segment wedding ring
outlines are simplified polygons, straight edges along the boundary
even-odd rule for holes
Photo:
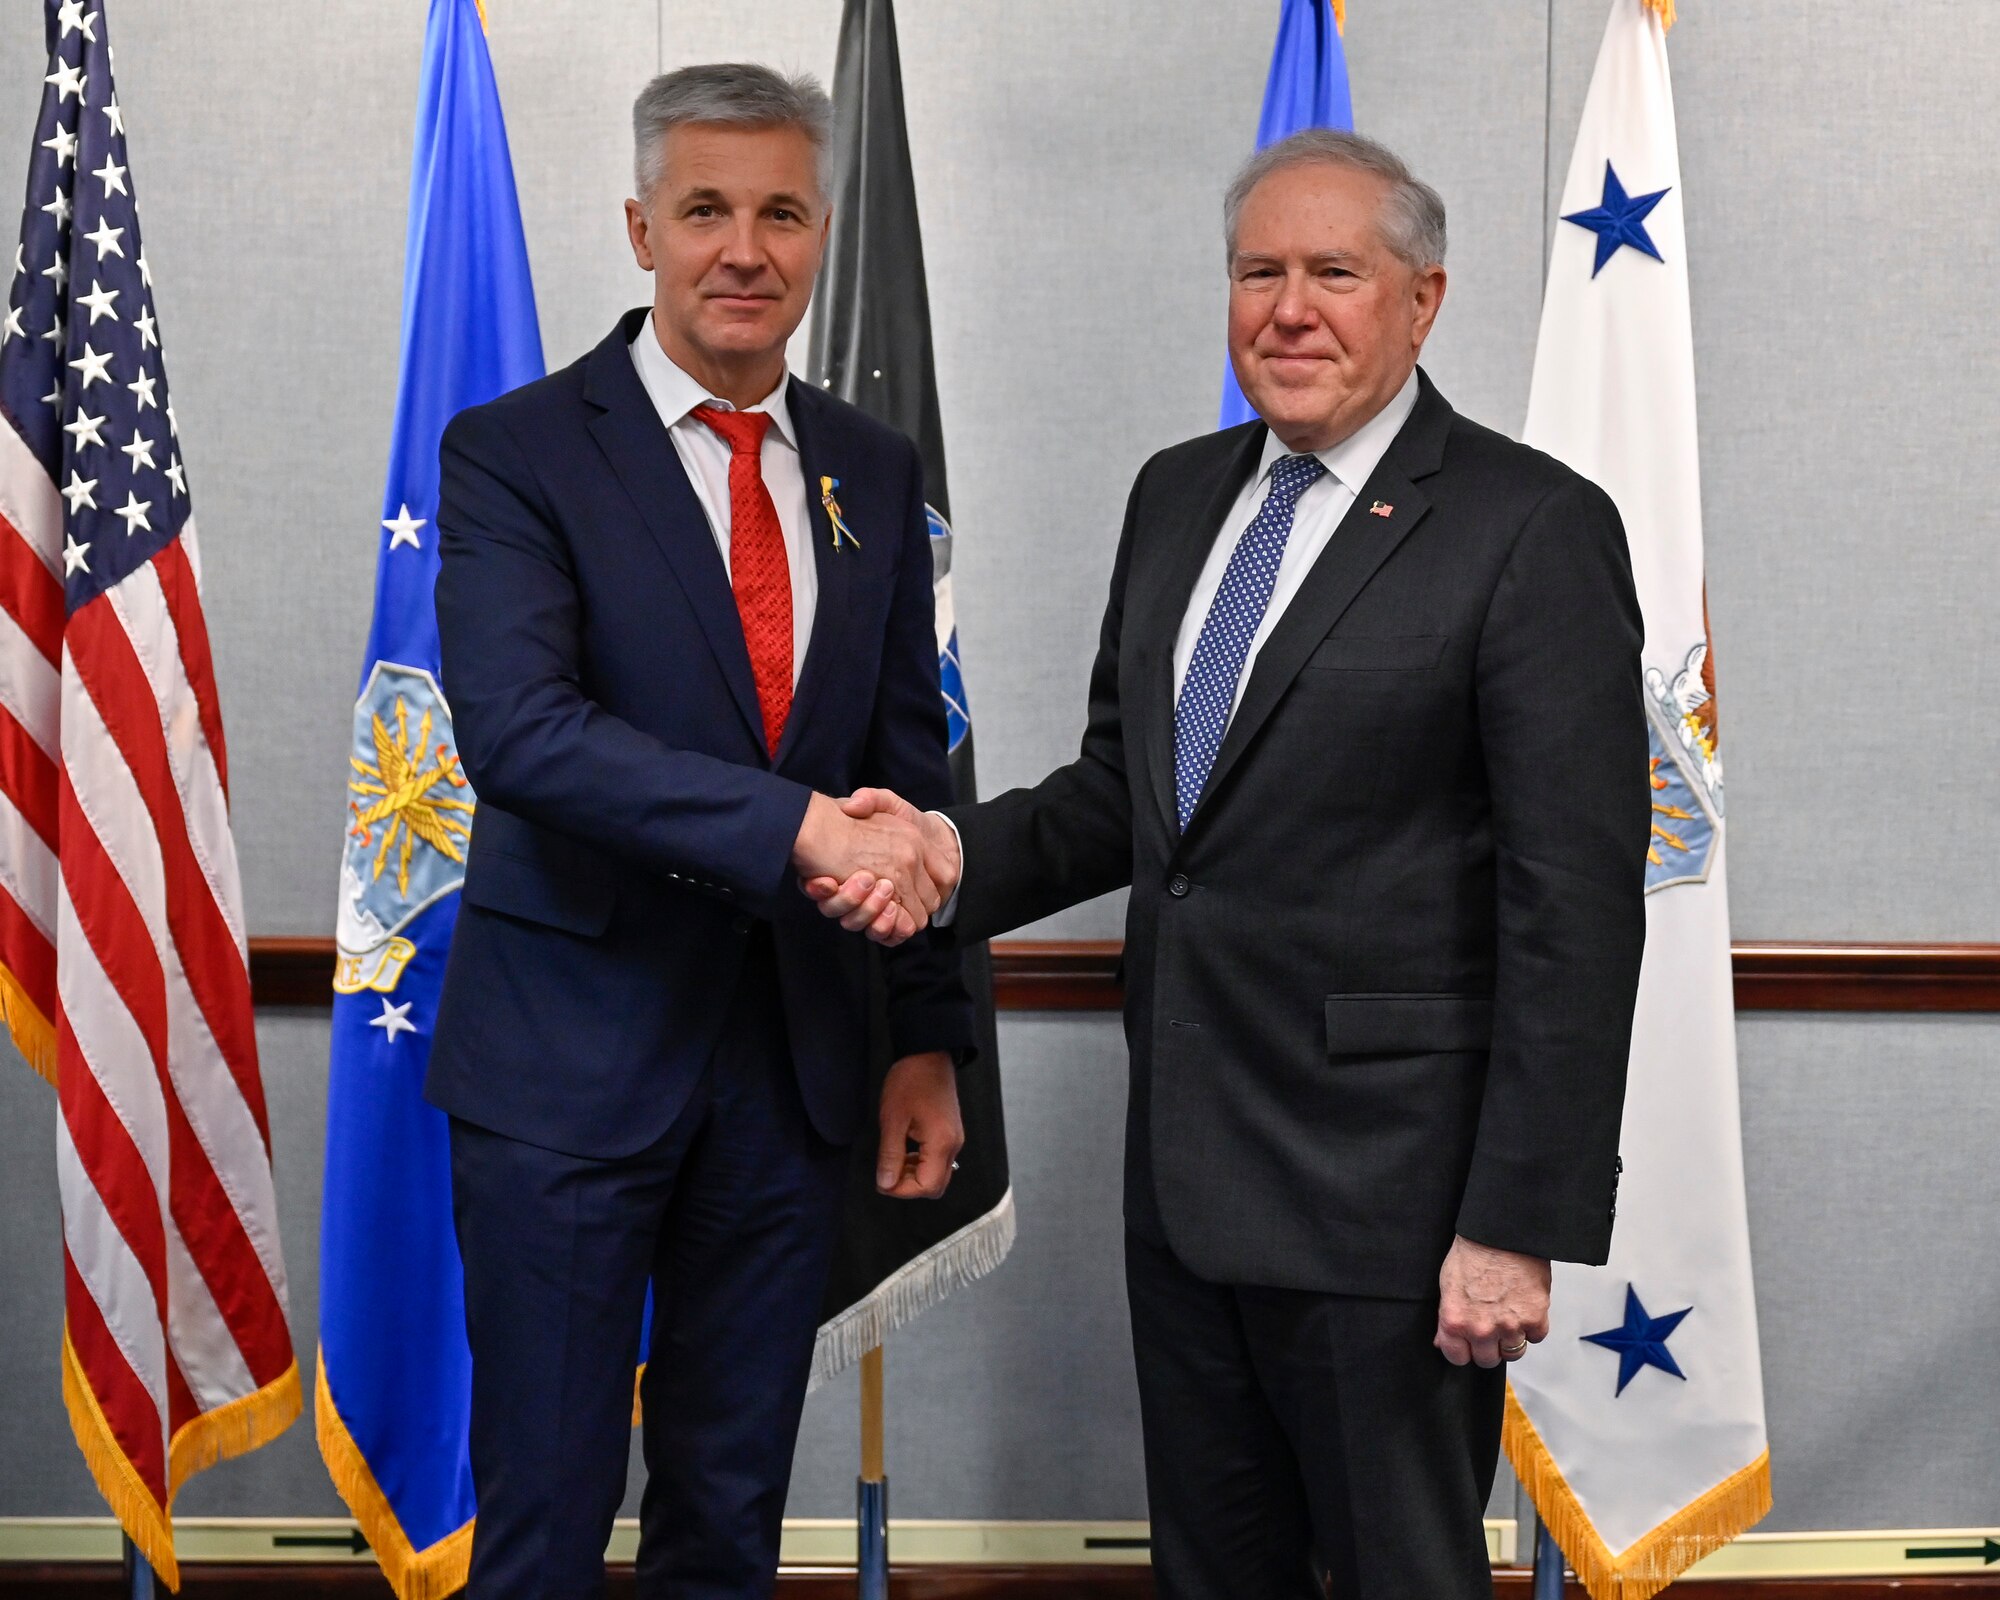
[[[1529,1346],[1529,1340],[1523,1339],[1516,1344],[1511,1345],[1503,1344],[1499,1346],[1500,1353],[1510,1358],[1517,1357],[1527,1350]]]

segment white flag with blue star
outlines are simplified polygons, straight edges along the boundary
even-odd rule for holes
[[[1614,0],[1582,118],[1557,222],[1524,438],[1600,484],[1616,501],[1627,530],[1646,627],[1645,672],[1654,827],[1647,876],[1648,934],[1635,1021],[1622,1143],[1623,1171],[1611,1258],[1605,1267],[1556,1266],[1550,1337],[1513,1369],[1505,1434],[1508,1452],[1544,1519],[1594,1600],[1643,1600],[1769,1510],[1769,1468],[1742,1160],[1726,884],[1724,806],[1714,664],[1707,627],[1686,235],[1666,39],[1672,0]]]

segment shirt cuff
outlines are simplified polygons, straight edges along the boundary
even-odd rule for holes
[[[931,926],[948,927],[954,921],[960,886],[954,885],[952,892],[939,909],[929,918]],[[926,814],[941,820],[951,829],[958,852],[961,883],[964,875],[964,854],[962,838],[955,824],[944,812],[932,811]]]

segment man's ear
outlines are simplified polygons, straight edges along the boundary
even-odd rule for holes
[[[623,203],[628,234],[637,264],[642,271],[652,272],[655,265],[649,232],[649,220],[645,210],[637,200],[628,199]]]
[[[1444,299],[1447,283],[1446,271],[1441,264],[1432,264],[1415,273],[1412,289],[1414,304],[1413,343],[1420,350],[1434,324]]]

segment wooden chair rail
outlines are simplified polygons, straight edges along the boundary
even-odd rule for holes
[[[2000,944],[1916,944],[1752,942],[1734,946],[1735,997],[1739,1011],[1925,1013],[2000,1012]],[[996,1004],[1008,1011],[1116,1011],[1122,1003],[1120,941],[1006,941],[993,944]],[[335,947],[330,939],[315,937],[253,938],[250,955],[253,996],[258,1007],[329,1007]]]

